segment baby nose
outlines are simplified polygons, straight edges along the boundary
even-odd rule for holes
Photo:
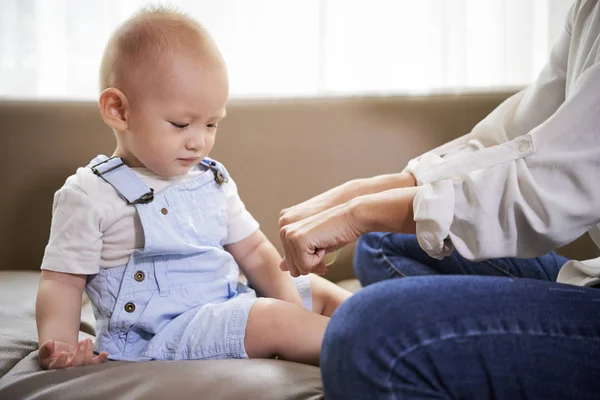
[[[203,149],[205,144],[204,135],[200,134],[191,138],[187,141],[185,146],[186,150],[193,151],[199,151]]]
[[[188,142],[185,146],[186,150],[191,151],[197,151],[196,145],[193,144]]]

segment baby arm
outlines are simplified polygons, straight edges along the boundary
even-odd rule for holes
[[[278,252],[272,244],[260,230],[258,230],[241,241],[225,246],[226,250],[231,253],[254,289],[258,291],[262,296],[278,299],[290,302],[301,306],[302,304],[300,295],[289,273],[283,272],[278,268],[281,261],[281,257]]]
[[[36,305],[36,320],[40,346],[39,355],[40,364],[46,369],[64,368],[74,366],[100,363],[105,360],[108,354],[104,352],[94,357],[91,340],[87,339],[78,343],[78,336],[80,321],[82,293],[86,282],[86,276],[42,270],[38,290]]]

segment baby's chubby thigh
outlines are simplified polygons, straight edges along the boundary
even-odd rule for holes
[[[175,360],[180,359],[214,359],[247,358],[245,346],[246,325],[250,311],[257,299],[253,292],[246,295],[237,296],[223,302],[206,304],[183,313],[173,320],[162,330],[150,340],[147,356],[157,359]]]
[[[329,318],[322,315],[328,307],[334,309],[350,294],[327,280],[312,274],[294,279],[301,296],[303,306],[280,300],[267,298],[256,298],[255,291],[243,292],[221,303],[206,304],[188,311],[179,316],[151,340],[147,356],[158,359],[215,359],[238,358],[271,358],[275,356],[283,359],[318,365],[322,340]]]

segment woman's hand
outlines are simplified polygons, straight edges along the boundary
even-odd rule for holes
[[[364,233],[358,227],[353,212],[353,201],[334,207],[298,221],[284,226],[280,230],[280,236],[285,252],[285,257],[281,263],[280,268],[288,271],[295,277],[313,272],[322,274],[327,270],[322,261],[326,253],[336,250],[357,240],[360,235]]]
[[[287,270],[295,277],[313,272],[324,272],[323,258],[327,252],[334,251],[355,241],[363,234],[377,231],[411,233],[415,233],[415,223],[413,219],[413,200],[419,188],[413,187],[406,187],[357,197],[346,203],[334,207],[298,221],[284,226],[280,230],[280,238],[286,255],[280,265],[281,270]]]
[[[49,340],[43,343],[40,347],[38,355],[41,366],[45,369],[57,369],[78,366],[97,364],[103,362],[108,356],[108,352],[101,352],[98,356],[94,356],[92,343],[91,339],[84,339],[76,346],[64,342]]]
[[[281,229],[285,226],[317,214],[332,207],[327,202],[323,201],[314,201],[317,199],[311,199],[309,200],[294,206],[285,209],[281,211],[279,219],[279,228]]]

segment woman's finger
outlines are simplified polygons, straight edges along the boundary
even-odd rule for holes
[[[326,249],[314,249],[309,247],[309,245],[301,241],[298,242],[297,248],[300,253],[298,257],[299,261],[297,265],[298,270],[302,275],[306,275],[314,271],[322,262],[322,260],[326,253]]]
[[[285,256],[280,263],[279,266],[280,270],[286,272],[290,272],[290,274],[294,273],[299,275],[298,269],[293,266],[290,266],[290,265],[287,258]]]
[[[295,266],[289,266],[289,265],[286,261],[286,265],[291,276],[295,277],[299,277],[301,275]]]
[[[296,245],[295,244],[291,226],[286,226],[280,230],[280,239],[284,249],[284,260],[290,273],[293,277],[297,277],[301,274],[297,267],[296,257],[297,253]]]
[[[286,262],[285,263],[285,258],[283,258],[280,263],[279,265],[279,269],[282,271],[289,271],[289,269]]]
[[[323,276],[327,272],[328,268],[326,265],[322,264],[321,264],[314,268],[312,272],[318,275]]]

